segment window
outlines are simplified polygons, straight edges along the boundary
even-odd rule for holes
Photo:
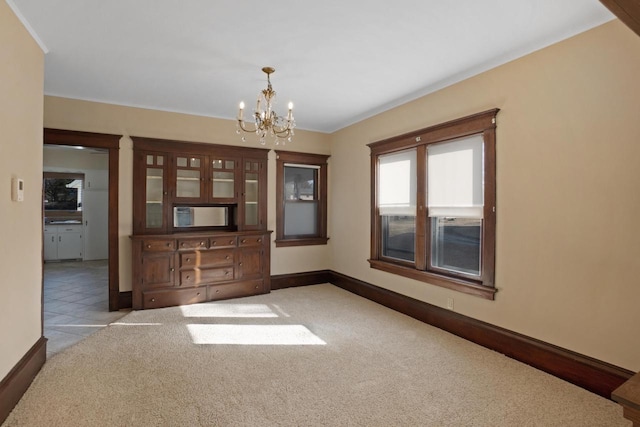
[[[495,229],[495,118],[499,110],[495,109],[371,144],[372,172],[371,267],[489,299],[494,299]]]
[[[327,244],[327,160],[329,156],[324,155],[276,151],[277,162],[276,177],[277,186],[276,191],[277,208],[276,235],[276,247]]]
[[[82,196],[83,190],[84,174],[44,172],[43,177],[44,209],[47,211],[82,211]]]

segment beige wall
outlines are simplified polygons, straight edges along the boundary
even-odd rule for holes
[[[640,340],[636,339],[640,322],[640,284],[637,269],[640,252],[640,165],[640,39],[617,20],[332,134],[332,229],[334,270],[445,308],[447,297],[454,298],[457,312],[635,371],[640,370]],[[497,224],[496,301],[488,301],[368,268],[369,254],[370,164],[367,143],[496,107],[500,108],[497,132]]]
[[[41,200],[42,190],[42,129],[44,58],[43,53],[4,1],[0,1],[0,82],[0,219],[4,249],[0,258],[0,270],[2,274],[0,281],[0,340],[0,380],[8,373],[42,335],[41,319],[42,271],[42,224],[41,220],[42,210]],[[25,201],[13,202],[11,198],[11,180],[15,177],[25,179]]]
[[[131,290],[131,244],[128,236],[132,233],[132,179],[133,161],[132,142],[129,136],[140,136],[231,145],[245,145],[261,148],[251,135],[247,135],[247,142],[243,144],[236,132],[235,121],[128,107],[47,96],[44,102],[44,127],[63,129],[124,135],[120,142],[119,218],[120,228],[120,291]],[[271,274],[280,274],[327,269],[330,268],[330,245],[296,248],[272,248]],[[325,134],[297,130],[293,142],[277,149],[324,154],[330,154],[330,137]],[[275,154],[272,150],[269,154],[268,177],[268,229],[275,230]]]

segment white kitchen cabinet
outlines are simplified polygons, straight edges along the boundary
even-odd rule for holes
[[[44,233],[44,260],[57,260],[57,226],[45,226]]]
[[[44,257],[45,261],[55,260],[76,259],[82,259],[83,248],[82,231],[82,224],[73,224],[51,225],[45,225],[44,234]]]

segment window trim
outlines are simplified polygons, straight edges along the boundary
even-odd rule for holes
[[[438,286],[493,300],[497,291],[495,285],[496,177],[496,116],[500,109],[496,108],[369,144],[371,161],[371,256],[368,262],[372,268],[403,276]],[[428,268],[427,247],[430,243],[430,222],[426,216],[427,209],[426,190],[426,159],[428,145],[473,135],[482,133],[484,141],[485,166],[484,171],[484,197],[482,237],[482,263],[480,279],[473,279],[461,274],[450,273]],[[406,150],[416,147],[418,157],[417,172],[418,176],[417,191],[417,203],[415,263],[398,262],[382,256],[381,239],[381,218],[377,211],[378,163],[378,156]],[[417,219],[424,216],[424,220]]]
[[[275,241],[276,247],[304,246],[313,245],[322,245],[327,244],[328,239],[327,234],[327,197],[328,193],[327,164],[329,155],[313,154],[278,150],[274,150],[276,154],[276,237]],[[284,212],[285,208],[284,191],[284,172],[285,164],[293,164],[318,168],[318,176],[317,188],[318,196],[317,229],[318,231],[317,236],[304,237],[286,237],[284,233]]]

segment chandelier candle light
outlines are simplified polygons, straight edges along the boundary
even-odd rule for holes
[[[255,112],[253,113],[254,125],[254,129],[250,128],[245,124],[243,115],[245,106],[244,102],[240,102],[238,115],[237,134],[240,134],[241,130],[247,132],[255,132],[258,137],[260,144],[265,145],[267,134],[275,138],[275,145],[285,144],[285,141],[291,142],[294,133],[295,123],[292,112],[293,107],[293,103],[289,101],[288,108],[288,113],[286,117],[278,116],[273,109],[272,103],[275,99],[276,92],[272,88],[269,75],[276,71],[271,67],[263,67],[262,71],[267,74],[267,78],[268,86],[258,95]],[[241,141],[245,142],[246,138],[243,136]]]

